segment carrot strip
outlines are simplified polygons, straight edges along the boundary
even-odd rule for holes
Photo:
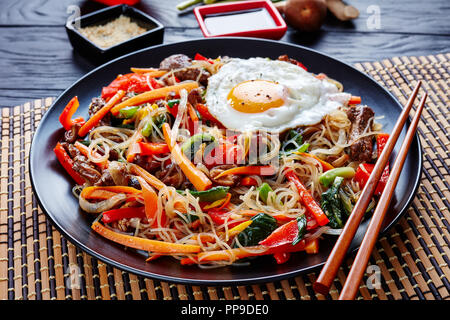
[[[150,77],[157,78],[162,76],[166,74],[169,71],[150,68],[137,68],[133,67],[131,68],[130,68],[132,72],[140,74],[144,74],[149,76]]]
[[[88,120],[79,130],[77,134],[81,137],[85,136],[93,127],[99,123],[102,118],[106,116],[106,115],[124,96],[126,92],[122,90],[119,90],[106,104],[91,117]]]
[[[314,199],[302,183],[294,171],[290,170],[285,172],[286,178],[293,183],[297,189],[300,196],[301,201],[319,224],[319,225],[323,226],[329,223],[329,219],[322,210],[318,203]]]
[[[86,199],[95,199],[93,196],[94,192],[103,191],[108,192],[114,195],[118,193],[133,194],[139,194],[142,192],[141,191],[132,187],[124,186],[90,186],[83,189],[80,195],[81,196]]]
[[[144,261],[149,262],[150,262],[155,260],[165,255],[159,254],[155,254],[149,257]]]
[[[190,119],[195,122],[195,121],[199,121],[199,119],[195,110],[193,106],[189,103],[187,104],[187,108],[189,115]]]
[[[99,234],[104,237],[114,242],[133,248],[140,250],[149,251],[162,254],[185,253],[197,253],[201,251],[201,247],[197,245],[192,245],[166,242],[162,241],[147,239],[120,233],[114,231],[104,226],[97,221],[92,224],[91,228]]]
[[[141,177],[149,184],[159,190],[165,187],[167,186],[160,180],[151,174],[146,170],[138,165],[134,164],[129,164],[131,173],[132,173]]]
[[[329,163],[312,154],[303,152],[293,152],[296,154],[314,159],[318,161],[321,165],[324,171],[325,172],[329,170],[334,169],[334,166],[333,166]]]
[[[232,174],[239,175],[256,175],[269,176],[275,174],[275,170],[273,166],[267,165],[263,165],[265,166],[249,166],[235,167],[224,171],[219,174],[216,178],[217,179],[223,176]]]
[[[165,98],[169,93],[174,92],[178,95],[182,89],[186,89],[188,92],[198,87],[198,82],[186,82],[182,83],[176,85],[164,87],[145,92],[128,99],[112,108],[110,112],[114,115],[118,115],[119,111],[123,108],[129,106],[136,106],[145,103]]]
[[[232,228],[228,230],[227,234],[228,238],[232,237],[238,234],[248,227],[248,226],[252,224],[253,220],[247,220]]]
[[[215,242],[216,240],[216,238],[215,237],[208,234],[195,234],[190,238],[193,240],[198,240],[200,237],[200,241],[203,243],[210,242]]]
[[[153,189],[143,178],[139,177],[138,178],[139,182],[142,188],[142,192],[144,200],[145,212],[147,218],[151,224],[152,227],[157,227],[158,225],[157,220],[158,204],[157,206],[158,196],[157,194]]]
[[[189,180],[194,186],[198,191],[203,191],[208,189],[213,185],[209,178],[190,161],[181,150],[181,149],[172,135],[170,127],[168,123],[164,123],[162,127],[165,139],[168,146],[175,161]]]
[[[89,156],[89,148],[85,145],[81,143],[78,141],[77,140],[74,144],[74,145],[80,152],[82,154],[86,157],[88,158]],[[102,170],[107,168],[109,163],[110,162],[106,159],[105,161],[99,162],[94,162],[94,164],[98,166]],[[96,152],[94,152],[94,155],[100,157],[100,155]]]
[[[317,238],[307,243],[305,247],[305,252],[308,254],[317,254],[319,251],[319,239]]]

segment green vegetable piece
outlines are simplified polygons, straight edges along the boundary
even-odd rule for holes
[[[300,242],[303,238],[306,232],[307,222],[306,216],[304,215],[302,215],[297,218],[298,233],[296,237],[292,243],[292,245],[295,245]]]
[[[344,209],[341,202],[339,194],[339,190],[342,183],[344,179],[343,177],[336,177],[332,185],[326,192],[322,193],[321,200],[321,207],[322,209],[329,219],[329,225],[331,228],[338,229],[342,228],[344,223],[343,218]]]
[[[80,143],[84,145],[89,147],[91,143],[91,141],[89,140],[79,140]]]
[[[119,111],[122,117],[128,119],[132,118],[140,108],[141,107],[135,106],[128,106],[130,107],[125,107],[121,109]]]
[[[345,191],[341,188],[339,191],[340,200],[347,215],[348,216],[350,215],[354,207],[352,202],[350,196],[347,195]]]
[[[163,124],[167,122],[169,122],[168,121],[166,113],[162,113],[160,114],[159,114],[152,119],[154,124],[160,129],[161,129]]]
[[[259,198],[262,199],[267,205],[268,195],[269,197],[269,192],[272,192],[273,190],[268,183],[265,182],[258,187],[259,194]]]
[[[319,178],[319,182],[326,187],[327,187],[334,181],[336,177],[351,178],[355,175],[355,171],[353,168],[349,167],[339,167],[341,168],[337,168],[329,170],[322,174]]]
[[[211,135],[206,133],[199,133],[192,136],[187,140],[185,141],[181,147],[182,152],[188,156],[188,158],[192,158],[193,156],[199,148],[202,143],[214,143],[215,145],[215,140],[214,136]]]
[[[141,132],[144,137],[149,137],[152,133],[153,129],[152,124],[153,126],[153,122],[152,121],[148,121],[144,126]]]
[[[296,152],[307,152],[310,145],[309,143],[304,143],[296,150],[294,151]]]
[[[264,213],[260,213],[250,219],[253,221],[248,227],[238,234],[237,239],[242,246],[253,246],[258,244],[258,243],[266,238],[278,227],[276,219],[271,216]],[[237,244],[234,245],[237,247]]]
[[[284,152],[292,151],[300,146],[303,142],[303,138],[301,133],[295,130],[290,130],[288,134],[287,138],[288,139],[283,142],[281,150]]]
[[[170,100],[166,103],[168,103],[169,108],[172,108],[174,105],[179,104],[180,100],[178,99],[172,99],[174,100]]]
[[[196,191],[192,190],[188,192],[195,197],[199,198],[199,201],[206,202],[213,202],[220,199],[224,198],[227,194],[229,190],[229,187],[219,186],[203,191]],[[184,194],[184,191],[181,191],[181,194]]]

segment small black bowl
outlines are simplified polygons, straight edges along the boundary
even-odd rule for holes
[[[66,31],[73,48],[79,53],[95,63],[102,63],[130,52],[151,46],[163,43],[164,27],[159,21],[137,9],[126,5],[118,5],[96,11],[92,13],[82,16],[71,21],[66,24]],[[96,25],[102,25],[117,18],[122,14],[131,18],[131,20],[149,31],[140,35],[107,48],[101,48],[87,38],[78,30],[77,25],[81,28]]]

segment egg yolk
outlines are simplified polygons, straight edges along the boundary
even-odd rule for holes
[[[288,92],[285,87],[273,81],[261,80],[250,80],[238,84],[228,93],[228,102],[235,110],[246,113],[260,113],[272,108],[276,108],[283,105]]]

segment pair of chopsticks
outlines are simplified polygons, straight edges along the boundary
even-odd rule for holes
[[[393,130],[381,154],[376,162],[375,166],[345,226],[313,287],[315,291],[323,294],[327,294],[352,241],[363,217],[368,205],[372,198],[374,191],[405,123],[421,85],[420,80],[414,89]],[[415,134],[427,96],[425,92],[420,102],[403,142],[399,153],[395,160],[385,188],[380,198],[362,242],[340,294],[339,300],[353,300],[357,293],[360,283],[365,271],[372,251],[375,244],[392,197],[408,151]]]

